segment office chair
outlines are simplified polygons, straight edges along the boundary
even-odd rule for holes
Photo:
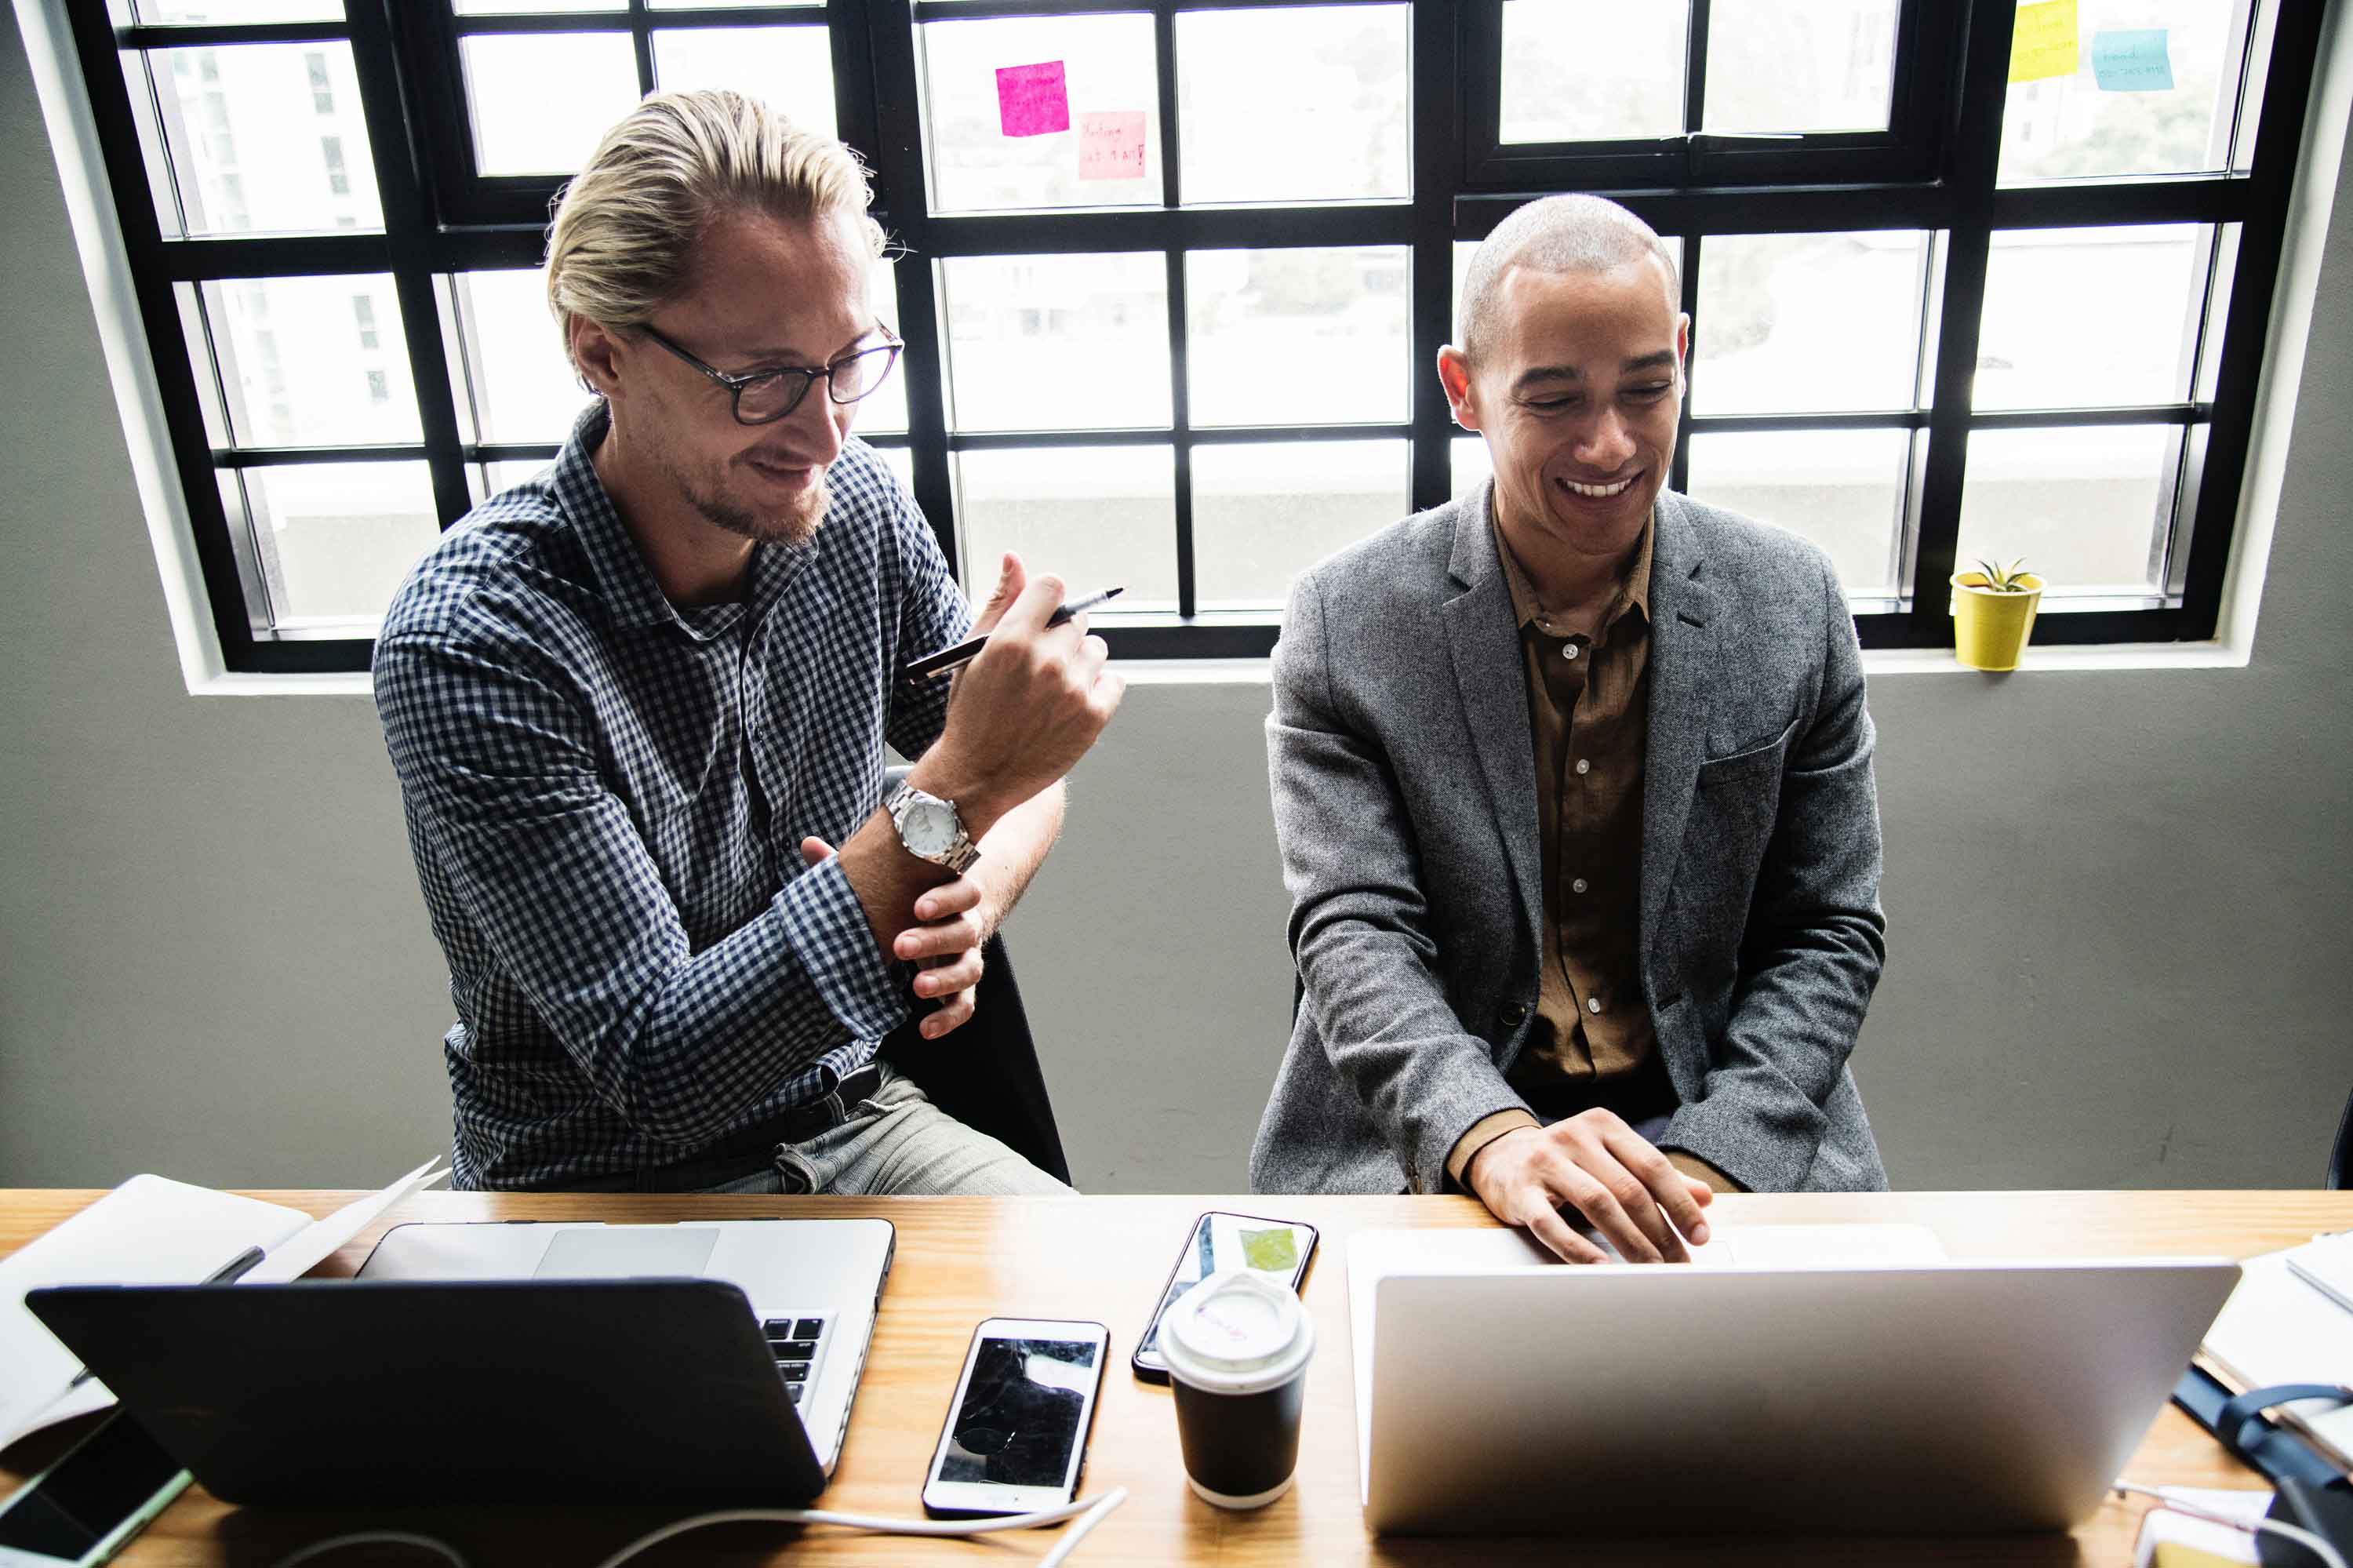
[[[998,1139],[1055,1179],[1070,1183],[1069,1169],[1023,1004],[1001,935],[994,935],[983,946],[984,974],[976,988],[975,1016],[963,1026],[939,1040],[925,1040],[919,1033],[920,1013],[884,1039],[880,1052],[900,1071],[912,1077],[939,1108],[966,1125]]]
[[[2348,1165],[2353,1165],[2353,1094],[2349,1094],[2346,1109],[2340,1120],[2326,1176],[2325,1185],[2329,1190],[2343,1190],[2348,1184]]]

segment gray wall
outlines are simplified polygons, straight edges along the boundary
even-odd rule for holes
[[[51,154],[15,28],[0,39],[0,253],[11,373],[1,378],[0,832],[15,857],[0,885],[0,1184],[100,1184],[143,1168],[216,1185],[355,1184],[384,1180],[447,1140],[448,1108],[436,1044],[448,1012],[371,706],[360,697],[193,698],[185,692]],[[2340,522],[2353,471],[2337,391],[2353,380],[2353,205],[2339,190],[2253,668],[2228,671],[1884,676],[1875,681],[1893,954],[1856,1064],[1895,1182],[1911,1187],[2312,1185],[2353,1074],[2342,1024],[2353,851],[2344,822],[2353,727],[2343,722],[2353,535]],[[1075,780],[1069,833],[1010,930],[1079,1181],[1101,1191],[1233,1191],[1284,1033],[1290,985],[1260,730],[1264,687],[1143,685]]]

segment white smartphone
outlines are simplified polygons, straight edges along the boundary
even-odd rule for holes
[[[105,1563],[190,1484],[190,1475],[132,1420],[118,1413],[0,1504],[0,1568],[88,1568]]]
[[[1108,1351],[1108,1330],[1100,1323],[1029,1319],[990,1319],[976,1328],[921,1497],[926,1513],[934,1517],[974,1518],[1032,1512],[1069,1503],[1076,1495]]]

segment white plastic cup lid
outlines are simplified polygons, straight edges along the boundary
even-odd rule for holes
[[[1314,1324],[1289,1286],[1251,1270],[1237,1268],[1211,1275],[1182,1297],[1164,1316],[1160,1335],[1162,1352],[1173,1375],[1205,1392],[1236,1394],[1261,1393],[1289,1382],[1313,1355]]]

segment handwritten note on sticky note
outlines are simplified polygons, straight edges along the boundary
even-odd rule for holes
[[[1146,176],[1145,113],[1141,111],[1088,111],[1080,115],[1079,178],[1082,180],[1134,180]]]
[[[2169,59],[2167,28],[2099,30],[2094,33],[2089,48],[2096,86],[2103,92],[2170,91],[2175,84]]]
[[[996,72],[1002,133],[1008,137],[1023,137],[1068,131],[1070,119],[1064,62],[1055,61],[1000,68]]]
[[[2017,6],[2008,79],[2014,83],[2072,76],[2079,69],[2077,0],[2042,0]]]

